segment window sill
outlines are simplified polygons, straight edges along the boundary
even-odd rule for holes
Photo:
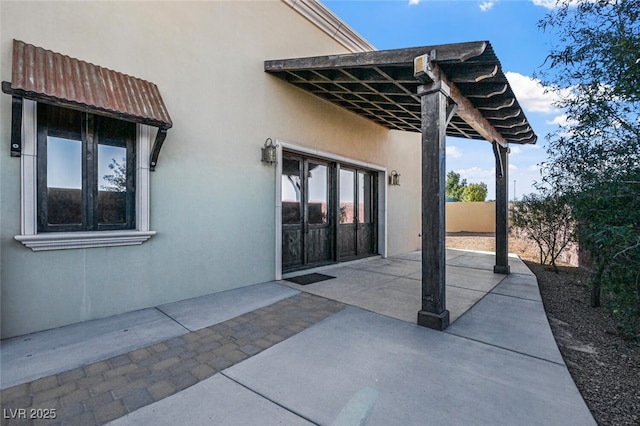
[[[35,251],[88,248],[136,245],[142,244],[157,233],[154,231],[111,231],[89,232],[56,232],[44,233],[33,235],[18,235],[13,238]]]

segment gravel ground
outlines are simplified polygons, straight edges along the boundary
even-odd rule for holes
[[[567,265],[561,265],[559,273],[555,273],[548,267],[539,265],[536,248],[525,241],[510,238],[508,251],[518,254],[537,277],[546,312],[554,335],[567,366],[578,388],[599,425],[640,425],[640,345],[628,345],[617,333],[615,324],[605,308],[591,308],[589,302],[589,287],[588,274],[577,268]],[[495,251],[495,237],[490,234],[458,234],[447,235],[447,248],[459,248],[489,251]]]

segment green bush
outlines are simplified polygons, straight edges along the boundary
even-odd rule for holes
[[[561,253],[573,239],[573,222],[569,208],[564,197],[549,195],[530,194],[523,196],[522,200],[511,204],[511,220],[512,226],[518,234],[535,242],[539,250],[541,264],[550,264],[557,273],[556,261]]]

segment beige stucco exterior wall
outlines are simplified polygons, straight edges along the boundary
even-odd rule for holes
[[[446,216],[446,232],[482,232],[491,233],[495,232],[495,202],[447,202],[445,210]]]
[[[388,130],[300,90],[263,72],[263,60],[340,53],[347,50],[280,0],[242,2],[201,1],[193,2],[0,2],[0,74],[2,81],[11,81],[11,40],[16,39],[154,82],[158,86],[174,122],[163,147],[156,172],[151,174],[151,228],[158,234],[140,246],[33,252],[14,239],[20,232],[20,160],[9,156],[11,98],[7,95],[0,96],[0,235],[2,339],[8,337],[272,280],[275,273],[274,168],[260,163],[260,149],[266,138],[280,139],[397,170],[402,174],[401,186],[387,188],[387,251],[389,255],[420,248],[420,135]]]

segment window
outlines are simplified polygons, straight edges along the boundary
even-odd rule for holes
[[[11,142],[11,157],[21,157],[21,233],[14,238],[35,251],[143,244],[156,233],[149,229],[149,173],[156,168],[159,153],[172,122],[157,86],[153,83],[14,39],[13,49],[12,82],[2,81],[2,92],[12,95]],[[152,147],[151,143],[153,128],[157,129]],[[51,64],[55,64],[55,72],[51,72]]]
[[[93,231],[135,229],[135,153],[134,144],[136,133],[135,124],[92,114],[45,104],[38,104],[37,121],[37,166],[38,232]]]
[[[57,107],[25,99],[22,106],[21,188],[21,233],[14,238],[35,251],[114,246],[140,245],[157,233],[149,229],[149,187],[151,126],[107,118],[93,114]]]

